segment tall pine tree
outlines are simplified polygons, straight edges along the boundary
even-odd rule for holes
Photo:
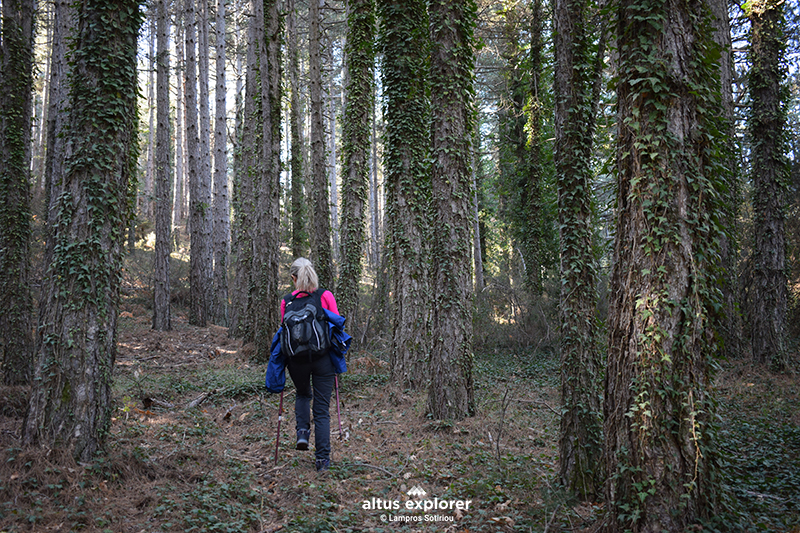
[[[750,303],[750,325],[753,356],[756,361],[773,365],[777,368],[784,368],[788,362],[786,339],[788,296],[786,269],[785,205],[788,176],[788,166],[785,154],[785,112],[783,108],[784,48],[783,40],[784,2],[780,0],[758,0],[747,3],[747,12],[751,25],[750,54],[751,68],[747,78],[751,102],[748,130],[751,146],[754,225],[754,272]]]
[[[336,292],[340,313],[348,318],[351,328],[360,323],[357,315],[366,230],[367,191],[369,182],[369,169],[371,122],[374,99],[373,74],[374,55],[373,42],[375,27],[375,12],[373,0],[347,0],[347,37],[345,49],[347,72],[346,100],[343,122],[342,156],[343,160],[342,193],[341,250],[342,266]]]
[[[40,318],[40,338],[33,385],[23,432],[23,443],[69,450],[80,461],[91,461],[108,434],[112,410],[111,377],[116,355],[116,331],[125,229],[128,225],[131,183],[135,180],[136,156],[137,37],[142,18],[138,0],[86,0],[75,7],[77,22],[71,54],[72,71],[67,122],[67,156],[61,194],[57,202],[57,214],[52,260],[43,288],[43,312]]]
[[[602,418],[600,399],[600,356],[596,336],[597,279],[593,241],[593,221],[591,155],[594,129],[593,94],[596,49],[589,35],[589,3],[585,0],[556,0],[554,12],[556,62],[555,71],[555,123],[556,143],[555,156],[558,181],[558,203],[560,236],[561,278],[560,313],[562,334],[561,347],[561,392],[562,410],[560,434],[560,476],[565,485],[584,498],[594,496],[601,486],[600,462]]]
[[[31,228],[30,191],[32,87],[34,4],[33,0],[2,0],[3,16],[0,29],[0,196],[4,205],[0,212],[0,301],[3,311],[0,315],[0,361],[3,384],[27,384],[32,377],[33,333],[33,303],[30,282],[30,259],[29,245],[32,234]]]
[[[383,56],[382,74],[385,103],[385,153],[387,246],[391,257],[393,305],[391,365],[392,381],[403,388],[420,388],[425,386],[430,343],[429,232],[430,180],[427,161],[430,149],[428,85],[427,79],[429,43],[425,0],[378,0],[380,43]]]
[[[473,34],[476,20],[477,6],[472,0],[435,0],[429,3],[431,43],[431,64],[430,68],[432,124],[432,166],[433,236],[432,287],[435,299],[433,321],[433,340],[430,359],[430,381],[428,389],[428,411],[436,419],[459,419],[474,413],[472,370],[472,288],[471,256],[473,203],[471,166],[474,113],[473,71],[474,67]]]
[[[717,280],[713,278],[718,259],[720,194],[724,176],[717,54],[706,5],[675,0],[624,0],[618,8],[619,75],[618,79],[617,228],[610,291],[608,363],[604,401],[604,460],[607,470],[605,490],[610,532],[683,531],[712,513],[716,491],[713,431],[714,409],[710,391],[711,359],[716,353],[711,316],[719,300]]]

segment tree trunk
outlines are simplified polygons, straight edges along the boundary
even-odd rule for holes
[[[226,11],[226,0],[218,0],[216,23],[216,88],[214,162],[215,167],[213,184],[214,188],[213,216],[214,277],[213,290],[215,322],[225,326],[229,326],[228,313],[228,252],[230,237],[230,211],[228,187],[227,142],[226,57],[225,15]]]
[[[738,156],[736,152],[736,122],[732,89],[734,70],[732,54],[731,34],[727,0],[707,0],[708,5],[713,17],[714,39],[720,48],[720,72],[721,92],[724,117],[726,121],[725,130],[728,136],[726,161],[728,185],[722,226],[728,230],[721,235],[721,261],[724,271],[722,282],[723,310],[719,318],[722,341],[723,358],[728,359],[741,357],[743,350],[743,320],[739,296],[738,255],[740,210],[742,203],[742,187],[739,170],[736,163]]]
[[[260,29],[258,35],[260,61],[262,116],[262,133],[260,177],[256,193],[257,211],[257,234],[254,241],[253,269],[255,286],[251,296],[250,313],[256,347],[255,361],[266,362],[270,359],[271,340],[279,325],[278,263],[280,242],[279,237],[279,215],[281,152],[280,118],[281,106],[280,32],[281,26],[278,11],[277,0],[263,0],[256,10],[255,20]]]
[[[33,335],[33,302],[30,283],[31,260],[29,247],[32,236],[30,199],[31,133],[32,112],[34,8],[34,0],[2,0],[3,17],[0,35],[0,197],[4,206],[0,211],[0,302],[2,309],[0,316],[0,365],[3,383],[10,385],[28,384],[32,378]]]
[[[38,216],[47,208],[43,205],[45,189],[45,160],[47,149],[50,104],[51,71],[53,59],[53,33],[55,28],[54,9],[47,9],[43,15],[44,20],[43,24],[46,29],[45,41],[52,44],[47,49],[47,54],[45,58],[45,69],[42,77],[41,106],[42,110],[36,128],[35,148],[32,154],[32,185],[33,189],[31,203],[33,212]],[[39,217],[43,219],[47,217]],[[53,2],[54,7],[56,2]]]
[[[434,281],[433,343],[430,359],[430,381],[428,389],[428,412],[436,419],[461,419],[474,413],[472,370],[472,275],[470,266],[471,248],[472,199],[471,152],[473,125],[473,79],[474,57],[472,46],[477,6],[471,1],[433,0],[429,6],[432,45],[431,64],[431,99],[433,142],[432,147],[432,190],[433,208],[437,229],[433,235],[432,277]]]
[[[185,0],[185,58],[184,75],[185,107],[185,128],[187,151],[187,178],[189,189],[190,268],[189,272],[190,296],[189,324],[204,327],[207,321],[206,310],[203,264],[204,251],[203,249],[202,222],[204,207],[203,202],[200,151],[200,138],[198,130],[197,61],[195,0]]]
[[[748,79],[751,103],[749,133],[751,138],[754,224],[754,275],[750,311],[752,351],[754,360],[783,370],[788,364],[786,337],[788,294],[786,271],[785,203],[788,167],[785,155],[785,113],[782,108],[783,56],[784,3],[779,0],[760,0],[748,3],[751,28],[751,68]]]
[[[596,339],[597,279],[593,243],[591,154],[594,128],[594,120],[592,96],[594,55],[588,30],[588,3],[584,0],[556,0],[554,9],[555,61],[555,92],[558,96],[555,107],[555,160],[558,179],[561,274],[560,314],[562,335],[561,346],[561,394],[562,410],[559,447],[560,465],[559,476],[566,487],[585,499],[592,498],[601,487],[602,479],[600,471],[602,417],[600,401],[600,356]]]
[[[45,213],[43,218],[45,222],[45,249],[43,264],[45,270],[49,267],[53,245],[53,236],[55,229],[56,203],[60,195],[63,180],[65,151],[65,137],[64,132],[67,113],[69,84],[68,83],[71,68],[66,58],[71,31],[75,26],[75,11],[71,0],[56,0],[54,4],[54,13],[53,46],[51,58],[51,70],[47,132],[47,152],[45,158]]]
[[[670,0],[624,0],[618,11],[619,82],[617,86],[619,137],[618,144],[618,220],[610,288],[609,349],[604,402],[604,460],[607,471],[605,491],[609,520],[607,530],[641,532],[683,531],[711,513],[717,493],[713,433],[714,409],[710,391],[711,359],[718,349],[710,316],[719,300],[717,280],[712,278],[718,254],[720,195],[725,178],[719,160],[722,141],[718,70],[704,5]]]
[[[129,185],[135,171],[137,68],[136,59],[138,30],[141,23],[138,0],[87,0],[76,5],[77,23],[70,55],[73,72],[69,104],[67,145],[63,191],[59,198],[53,260],[43,288],[43,309],[35,375],[23,431],[23,442],[50,448],[67,448],[79,461],[90,462],[109,432],[112,410],[111,378],[116,354],[116,331],[124,233],[128,223]]]
[[[329,75],[324,97],[328,105],[327,119],[330,133],[327,138],[328,142],[326,152],[328,156],[328,162],[326,168],[328,179],[329,201],[331,229],[331,241],[332,263],[335,265],[340,263],[339,250],[340,246],[339,237],[339,203],[337,183],[337,133],[336,129],[337,103],[340,95],[334,95],[333,91],[338,88]],[[334,48],[337,44],[337,40],[326,39],[326,43],[322,46],[328,52],[323,62],[327,65],[334,65]],[[334,267],[334,279],[336,272]],[[344,84],[348,83],[345,79]]]
[[[155,167],[155,231],[156,237],[154,253],[154,302],[153,329],[160,331],[169,331],[171,327],[170,304],[170,271],[172,194],[170,164],[170,136],[169,61],[169,21],[167,17],[167,0],[157,0],[157,82],[156,101],[157,113]]]
[[[310,121],[311,167],[312,175],[311,202],[312,207],[311,220],[312,224],[311,235],[311,259],[315,266],[321,287],[332,287],[334,282],[331,240],[330,203],[325,158],[325,151],[322,80],[321,43],[321,18],[319,2],[312,0],[309,4],[309,71]]]
[[[289,59],[289,80],[291,95],[290,108],[290,121],[291,153],[290,158],[291,180],[290,216],[291,220],[291,248],[293,257],[303,257],[306,253],[308,238],[306,227],[306,218],[307,212],[304,191],[304,185],[302,115],[299,78],[300,70],[300,51],[298,46],[296,24],[297,15],[294,0],[288,0],[287,15],[287,43]]]
[[[371,145],[369,211],[370,215],[370,234],[369,263],[371,268],[376,271],[379,267],[380,258],[383,247],[383,220],[381,216],[385,205],[382,195],[382,188],[379,182],[378,171],[379,166],[378,157],[378,148],[377,115],[376,108],[374,105],[371,114]]]
[[[480,244],[481,240],[479,200],[478,192],[479,188],[478,174],[477,170],[478,166],[477,155],[480,145],[480,140],[479,135],[476,135],[473,143],[471,160],[472,164],[473,212],[473,233],[472,246],[473,250],[474,290],[480,299],[481,292],[485,286],[482,249]]]
[[[337,292],[337,301],[340,313],[348,318],[351,329],[356,330],[360,324],[358,315],[359,289],[362,272],[362,258],[365,250],[367,194],[369,184],[371,127],[372,112],[374,104],[373,74],[374,54],[373,45],[375,16],[373,0],[348,0],[347,5],[348,30],[346,39],[345,54],[347,61],[348,80],[343,125],[343,173],[341,191],[342,203],[342,264]]]
[[[545,140],[545,122],[546,106],[542,98],[547,90],[544,86],[545,12],[541,0],[535,0],[532,5],[531,25],[530,29],[531,43],[529,57],[530,62],[528,135],[530,140],[527,152],[528,159],[522,183],[521,206],[524,214],[522,222],[523,234],[521,239],[527,262],[526,281],[529,288],[537,295],[541,295],[543,290],[543,269],[552,265],[547,252],[554,222],[548,214],[544,194],[548,163],[544,155],[545,147],[550,142]]]
[[[157,110],[156,97],[156,78],[157,62],[156,51],[157,15],[155,3],[151,3],[148,9],[148,59],[149,63],[147,87],[148,91],[147,101],[148,119],[148,129],[146,153],[146,161],[142,194],[138,197],[139,212],[144,220],[149,221],[153,219],[153,210],[156,149],[156,116]]]
[[[429,122],[430,114],[426,69],[429,46],[426,5],[424,0],[378,0],[382,49],[384,57],[382,71],[385,96],[385,156],[387,245],[390,249],[393,286],[393,311],[391,365],[392,382],[403,388],[419,389],[427,385],[426,367],[430,351],[430,313],[429,266],[430,240],[429,236],[430,178],[428,171],[430,144]]]
[[[198,54],[199,122],[199,171],[198,196],[197,231],[192,223],[192,235],[197,238],[191,242],[192,257],[197,250],[197,268],[202,289],[204,306],[203,313],[204,321],[213,321],[214,284],[213,247],[213,221],[211,155],[210,142],[211,132],[209,76],[210,72],[210,62],[208,0],[194,0],[199,7],[198,34]]]
[[[255,197],[255,179],[259,174],[261,151],[260,145],[262,137],[260,75],[258,54],[259,36],[263,31],[263,26],[258,26],[251,18],[248,27],[247,59],[242,131],[236,158],[238,162],[234,182],[233,210],[234,214],[234,275],[232,293],[231,334],[250,343],[254,338],[253,328],[249,311],[251,285],[253,281],[253,261],[256,218]],[[257,10],[260,0],[252,0],[253,11]]]
[[[174,227],[183,226],[186,220],[186,194],[185,190],[186,178],[186,152],[185,121],[186,112],[184,86],[185,58],[185,26],[183,22],[183,10],[181,0],[175,0],[176,22],[175,42],[176,52],[176,107],[175,114],[176,118],[175,139],[175,164],[173,222]]]

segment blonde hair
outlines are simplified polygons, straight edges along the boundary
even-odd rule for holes
[[[290,275],[295,278],[295,284],[297,289],[308,293],[315,291],[318,287],[318,277],[316,272],[313,267],[312,263],[307,259],[302,257],[295,260],[290,267]]]

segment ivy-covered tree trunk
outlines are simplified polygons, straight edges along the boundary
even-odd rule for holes
[[[226,0],[218,0],[215,29],[216,37],[216,71],[214,147],[213,212],[213,253],[214,257],[213,286],[213,309],[214,319],[217,324],[228,326],[228,250],[230,238],[230,207],[228,185],[227,121],[226,50]]]
[[[474,117],[473,110],[473,70],[474,66],[473,37],[477,7],[472,0],[435,0],[429,3],[431,42],[431,66],[430,70],[432,125],[432,194],[434,219],[432,276],[435,302],[433,306],[433,341],[430,359],[430,382],[428,388],[428,411],[435,419],[461,419],[474,413],[472,370],[473,363],[472,344],[472,293],[471,248],[472,200],[471,149]]]
[[[597,278],[593,243],[591,150],[593,142],[594,120],[592,96],[595,48],[589,35],[588,12],[589,6],[587,0],[556,0],[554,8],[555,63],[555,156],[558,196],[561,288],[560,303],[561,333],[561,416],[559,442],[559,476],[566,487],[583,498],[592,498],[601,487],[602,477],[600,470],[602,417],[600,398],[600,355],[596,338]]]
[[[135,179],[136,155],[137,38],[141,19],[139,0],[86,0],[76,6],[77,25],[70,55],[73,70],[68,117],[66,162],[62,193],[57,204],[58,213],[52,262],[44,279],[42,315],[34,380],[23,430],[23,443],[70,450],[78,461],[91,461],[109,433],[112,410],[111,378],[116,354],[116,332],[124,236],[129,219],[131,181]]]
[[[288,0],[287,13],[287,47],[289,64],[290,108],[290,136],[291,152],[290,156],[291,186],[290,198],[291,242],[292,256],[296,258],[306,255],[308,240],[306,217],[308,212],[304,190],[304,178],[302,114],[302,107],[300,95],[300,51],[297,40],[296,21],[298,17],[294,0]]]
[[[785,155],[785,113],[782,107],[783,96],[784,58],[783,30],[784,22],[784,2],[780,0],[758,0],[747,3],[751,29],[750,48],[751,68],[748,78],[751,107],[748,127],[751,143],[754,225],[754,273],[750,301],[750,323],[753,357],[757,362],[771,364],[780,370],[787,365],[786,327],[788,300],[786,265],[785,207],[788,167]]]
[[[281,163],[280,158],[281,143],[280,126],[281,100],[281,71],[280,64],[281,24],[276,0],[265,0],[255,11],[255,22],[261,29],[258,36],[259,46],[262,113],[262,133],[260,174],[257,182],[256,199],[256,221],[257,233],[254,238],[253,275],[254,286],[249,309],[256,348],[255,360],[262,362],[269,361],[271,340],[280,323],[278,292],[279,231],[280,227],[279,212]]]
[[[534,0],[531,5],[530,46],[529,56],[530,72],[528,92],[527,155],[528,159],[520,186],[522,215],[519,220],[522,233],[521,240],[526,260],[526,280],[529,287],[536,294],[541,294],[543,287],[543,269],[552,266],[549,250],[554,240],[551,229],[554,222],[552,211],[546,208],[545,191],[546,178],[550,171],[545,154],[546,147],[545,132],[546,109],[543,96],[546,92],[544,80],[545,16],[542,0]]]
[[[374,56],[373,41],[375,30],[375,10],[373,0],[347,0],[347,32],[345,48],[345,56],[347,60],[347,74],[346,99],[343,122],[343,168],[341,190],[342,203],[341,240],[341,253],[342,263],[337,291],[337,297],[340,313],[348,318],[351,329],[359,326],[358,307],[363,255],[365,250],[367,194],[369,182],[371,130],[371,120],[374,103]]]
[[[427,384],[427,364],[430,351],[430,306],[432,301],[429,288],[430,221],[430,178],[428,172],[428,159],[430,151],[429,106],[427,80],[429,45],[426,4],[424,0],[379,0],[377,4],[380,24],[380,39],[383,55],[382,75],[385,98],[384,168],[386,185],[386,202],[387,246],[391,259],[393,306],[391,365],[391,380],[400,387],[417,389]]]
[[[321,16],[319,2],[309,2],[309,74],[311,171],[312,175],[311,194],[311,258],[319,278],[320,286],[326,288],[332,287],[334,282],[334,274],[332,254],[329,189],[325,160],[325,150],[322,78],[321,41]]]
[[[710,389],[711,359],[718,352],[710,316],[719,300],[717,279],[712,278],[718,256],[720,193],[724,179],[718,64],[705,5],[674,0],[622,0],[618,14],[619,81],[617,87],[618,109],[618,214],[610,292],[608,361],[604,401],[604,461],[607,471],[605,490],[609,532],[644,532],[683,531],[712,513],[718,487],[715,475],[714,410]]]
[[[172,186],[170,168],[170,119],[169,74],[170,70],[169,55],[169,21],[167,17],[167,0],[157,0],[157,80],[156,101],[157,113],[155,163],[155,231],[156,237],[154,253],[154,286],[153,329],[160,331],[167,331],[171,329],[170,297],[170,268],[172,205]]]
[[[249,311],[251,286],[253,282],[253,266],[255,230],[256,223],[255,188],[256,177],[260,175],[262,126],[261,109],[260,68],[258,56],[259,36],[263,31],[263,26],[259,27],[252,19],[248,22],[247,37],[247,54],[242,129],[235,158],[237,162],[233,185],[233,206],[234,216],[232,249],[234,272],[232,291],[232,298],[230,332],[235,337],[242,338],[246,343],[254,340],[253,326]],[[254,12],[257,7],[258,0],[253,0],[252,8]]]
[[[32,82],[34,7],[34,0],[2,0],[3,15],[0,30],[0,196],[3,206],[0,210],[0,304],[2,308],[0,315],[0,361],[3,383],[13,385],[29,383],[32,376],[33,340],[33,303],[29,278],[31,262],[29,245],[32,233],[31,228],[30,191]]]
[[[739,293],[738,260],[739,256],[740,210],[742,206],[742,187],[738,165],[736,123],[732,85],[734,72],[731,32],[727,0],[707,0],[713,19],[714,39],[720,49],[719,69],[723,116],[726,122],[724,126],[727,136],[726,148],[728,152],[727,159],[727,192],[724,206],[722,227],[727,229],[721,237],[720,252],[723,271],[722,290],[723,306],[719,317],[722,340],[722,354],[725,359],[741,357],[743,350],[743,319]]]

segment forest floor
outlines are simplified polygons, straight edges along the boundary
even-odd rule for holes
[[[265,366],[251,363],[251,348],[229,338],[224,327],[189,327],[184,316],[173,316],[173,331],[160,333],[150,329],[151,314],[141,304],[125,303],[121,313],[114,387],[115,411],[105,453],[90,465],[75,464],[61,452],[22,449],[18,440],[27,391],[17,388],[0,388],[0,533],[81,531],[123,533],[188,532],[340,532],[355,531],[530,532],[596,532],[604,514],[603,504],[574,501],[556,486],[559,389],[558,361],[553,355],[516,353],[476,354],[475,383],[476,415],[461,422],[444,422],[424,417],[425,394],[399,390],[389,384],[387,369],[379,354],[354,353],[339,384],[341,430],[332,409],[332,468],[322,476],[315,471],[313,451],[294,450],[293,388],[288,381],[275,463],[279,396],[264,392]],[[800,386],[796,377],[771,373],[744,363],[726,364],[716,380],[720,405],[723,478],[729,509],[700,531],[800,531]]]

